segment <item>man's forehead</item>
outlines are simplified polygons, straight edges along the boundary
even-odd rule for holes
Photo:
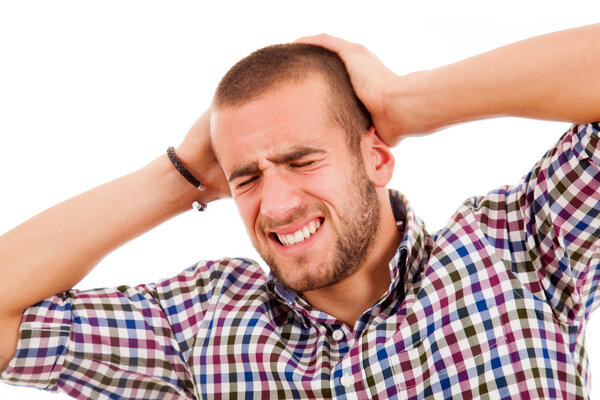
[[[287,151],[287,147],[315,142],[320,140],[318,133],[331,126],[323,82],[319,80],[286,84],[268,92],[258,98],[243,105],[218,107],[213,105],[211,109],[210,128],[211,144],[217,158],[224,168],[223,162],[227,159],[227,164],[231,164],[228,156],[232,149],[236,149],[236,154],[241,155],[239,149],[245,145],[255,150],[268,148],[275,152]]]

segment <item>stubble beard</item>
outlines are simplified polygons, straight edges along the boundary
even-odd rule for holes
[[[367,176],[364,165],[361,159],[353,172],[352,183],[348,186],[348,191],[357,191],[357,195],[347,200],[347,204],[343,205],[339,220],[346,223],[338,227],[338,235],[332,250],[327,259],[323,260],[311,260],[305,255],[296,256],[293,260],[293,264],[286,267],[306,271],[293,281],[286,273],[286,269],[278,264],[269,252],[255,245],[255,247],[270,268],[274,276],[290,289],[298,293],[327,287],[342,281],[356,272],[367,257],[371,248],[379,226],[381,205],[374,186]],[[322,204],[318,204],[317,208],[325,214],[327,220],[332,221],[328,209]],[[308,263],[321,263],[319,267]]]

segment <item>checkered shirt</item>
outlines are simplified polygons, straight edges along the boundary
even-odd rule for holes
[[[302,296],[290,291],[250,260],[236,259],[201,262],[171,279],[155,284],[87,291],[70,291],[50,298],[25,310],[16,355],[1,377],[5,382],[64,392],[78,399],[350,398],[465,399],[552,398],[589,399],[590,380],[585,344],[586,320],[599,301],[600,171],[599,125],[574,125],[516,186],[502,188],[464,202],[444,229],[431,236],[400,194],[392,191],[390,197],[404,236],[396,256],[390,262],[391,285],[381,299],[361,316],[352,329],[325,313],[311,307]]]

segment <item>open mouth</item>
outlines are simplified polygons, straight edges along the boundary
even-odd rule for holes
[[[271,233],[270,236],[276,241],[283,246],[289,247],[300,243],[308,239],[318,231],[322,224],[321,218],[310,222],[295,232],[288,234],[281,234]]]

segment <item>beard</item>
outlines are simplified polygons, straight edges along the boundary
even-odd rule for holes
[[[300,255],[293,258],[287,268],[293,268],[297,271],[304,271],[294,279],[286,274],[286,269],[276,262],[273,256],[266,249],[262,249],[255,242],[254,246],[270,268],[274,276],[290,289],[298,293],[327,287],[342,281],[350,276],[358,270],[370,251],[380,223],[380,213],[381,205],[373,184],[368,178],[361,158],[355,166],[351,180],[348,184],[347,193],[352,194],[344,199],[344,203],[339,207],[339,221],[346,224],[337,227],[337,238],[328,256],[323,260],[311,260],[305,255]],[[324,204],[318,203],[315,207],[325,215],[326,221],[333,221],[329,211]],[[296,212],[289,220],[292,221],[310,213],[306,208]]]

